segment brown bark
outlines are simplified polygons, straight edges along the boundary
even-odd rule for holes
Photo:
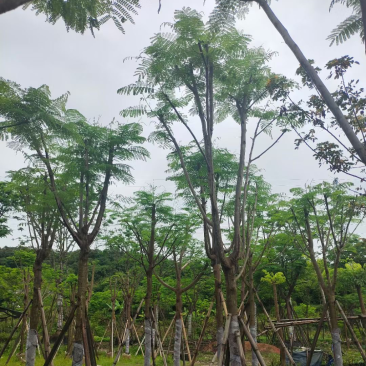
[[[40,319],[40,307],[38,293],[38,289],[41,289],[42,285],[42,267],[44,256],[38,250],[35,262],[33,266],[33,272],[34,276],[33,283],[33,300],[31,309],[30,314],[30,329],[37,330]]]
[[[32,0],[1,0],[0,3],[0,14],[2,14],[15,9],[31,1]]]
[[[77,300],[78,306],[76,314],[75,337],[75,343],[83,344],[83,339],[82,324],[85,323],[86,299],[87,286],[88,278],[88,267],[89,249],[89,245],[85,245],[80,250],[78,268],[78,279]]]
[[[29,303],[29,291],[30,275],[29,270],[23,270],[24,293],[23,301],[24,307],[25,310]],[[21,353],[25,352],[26,339],[27,335],[26,336],[27,325],[28,313],[24,314],[24,319],[22,323],[21,333],[20,344],[19,352]]]

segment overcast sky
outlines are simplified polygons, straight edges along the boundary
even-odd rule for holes
[[[89,31],[82,35],[67,31],[61,20],[55,25],[47,24],[43,15],[36,16],[33,11],[18,9],[0,16],[0,76],[15,81],[23,87],[36,87],[47,83],[54,98],[67,91],[71,93],[67,107],[77,109],[89,119],[98,118],[105,125],[114,117],[120,120],[119,113],[122,108],[138,104],[138,99],[117,95],[117,89],[135,81],[133,74],[137,64],[133,62],[122,62],[125,57],[138,55],[149,42],[150,37],[159,31],[162,22],[173,21],[174,11],[184,6],[194,8],[208,15],[214,6],[214,0],[180,0],[162,0],[162,8],[158,15],[158,0],[141,0],[141,7],[133,25],[126,23],[124,35],[111,23],[103,26],[94,39]],[[271,2],[273,9],[308,58],[312,58],[322,68],[329,59],[349,54],[362,63],[349,73],[349,77],[358,78],[365,84],[366,78],[364,49],[357,35],[343,45],[330,47],[326,38],[334,27],[351,12],[340,4],[329,13],[329,0],[280,0]],[[288,133],[272,151],[256,162],[266,180],[273,186],[273,191],[287,193],[290,188],[318,183],[324,180],[332,182],[335,176],[324,167],[319,168],[310,151],[303,148],[294,151],[294,133]],[[240,20],[237,25],[244,32],[253,36],[252,46],[261,46],[279,53],[269,64],[275,72],[294,78],[298,62],[262,11],[254,5],[245,20]],[[165,181],[166,152],[155,146],[147,145],[152,157],[148,162],[133,163],[135,182],[133,186],[115,187],[114,192],[129,196],[136,190],[153,183],[168,191],[174,191],[174,184]],[[215,132],[216,145],[238,152],[238,126],[230,121],[217,126]],[[11,150],[4,142],[0,142],[0,179],[4,179],[8,170],[18,169],[25,165],[22,155]],[[270,142],[269,137],[258,144],[257,151],[261,152]],[[141,120],[145,125],[144,135],[148,136],[152,129],[148,120]],[[17,245],[9,238],[0,240],[0,245]],[[295,99],[306,98],[307,90],[295,94]],[[189,141],[188,136],[182,131],[179,138],[182,143]],[[339,181],[349,180],[345,175],[339,175]],[[334,90],[335,84],[327,80],[330,89]],[[360,235],[366,235],[366,230],[362,229]]]

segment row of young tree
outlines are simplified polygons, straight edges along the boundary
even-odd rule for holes
[[[6,121],[1,123],[3,136],[11,139],[10,146],[22,151],[29,164],[27,168],[9,174],[12,182],[4,184],[4,192],[14,191],[15,195],[5,194],[4,215],[8,206],[25,214],[29,235],[37,253],[34,265],[33,291],[28,338],[27,365],[34,364],[42,304],[38,295],[42,282],[42,266],[60,232],[67,232],[80,249],[77,282],[77,310],[74,340],[73,365],[80,365],[80,357],[88,348],[83,331],[88,325],[87,312],[92,290],[88,283],[88,257],[105,219],[113,228],[106,241],[123,248],[125,254],[141,264],[146,276],[145,317],[145,366],[150,364],[154,317],[151,307],[153,277],[176,294],[176,333],[175,362],[179,365],[182,295],[196,285],[205,270],[200,270],[190,283],[182,283],[185,254],[193,255],[198,231],[202,236],[202,246],[211,265],[215,281],[214,290],[219,364],[223,358],[222,346],[228,337],[231,365],[242,365],[239,339],[236,335],[241,332],[238,299],[243,302],[247,295],[250,333],[245,335],[256,344],[256,292],[253,279],[263,260],[276,242],[301,251],[312,262],[328,311],[336,365],[342,365],[336,299],[336,283],[344,249],[355,239],[354,235],[364,216],[364,196],[351,194],[350,185],[324,184],[303,190],[295,189],[288,200],[270,193],[270,188],[256,170],[254,163],[278,144],[283,136],[292,129],[298,134],[297,145],[303,143],[313,150],[316,159],[328,165],[331,170],[355,176],[350,169],[366,163],[364,140],[364,110],[366,99],[354,80],[346,84],[345,73],[355,62],[349,55],[326,64],[333,78],[341,80],[340,88],[331,96],[312,66],[293,42],[265,1],[258,1],[292,49],[302,65],[297,71],[306,87],[316,87],[319,94],[311,96],[305,105],[292,101],[292,92],[298,85],[284,76],[273,73],[268,65],[273,53],[260,48],[250,48],[250,37],[235,29],[232,10],[247,2],[220,2],[206,25],[197,12],[188,8],[176,12],[174,24],[165,24],[172,33],[158,33],[137,60],[136,83],[118,89],[119,94],[141,95],[140,104],[122,111],[122,117],[154,119],[155,129],[148,140],[169,150],[170,174],[186,207],[175,210],[167,203],[172,197],[155,191],[137,193],[131,203],[108,198],[109,187],[114,181],[133,182],[130,163],[133,159],[147,159],[149,154],[143,146],[142,127],[137,123],[121,124],[114,121],[107,127],[89,123],[78,111],[66,109],[67,94],[53,100],[47,87],[23,89],[13,82],[1,79],[0,114]],[[238,123],[238,157],[218,146],[214,139],[215,126],[232,118]],[[155,271],[165,260],[174,261],[176,282],[171,285]],[[262,151],[255,155],[255,145],[263,136],[278,132],[278,137]],[[181,124],[193,138],[188,146],[181,145],[175,131]],[[336,142],[324,141],[317,143],[316,127],[329,133]],[[264,279],[275,287],[284,279],[282,275],[268,273]],[[224,332],[224,306],[230,315],[228,333]],[[343,129],[349,144],[333,132],[338,126]],[[315,129],[300,133],[306,123],[311,123]],[[226,306],[222,300],[221,287],[225,288]],[[253,125],[254,135],[248,136],[249,124]],[[281,360],[285,361],[285,347],[281,347]],[[258,357],[253,348],[253,363]],[[291,290],[286,303],[290,306]]]

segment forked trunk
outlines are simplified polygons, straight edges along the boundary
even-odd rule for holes
[[[174,366],[180,366],[180,356],[181,350],[182,330],[182,322],[180,316],[178,317],[176,317],[175,324],[175,328],[174,347]]]
[[[217,263],[213,265],[213,270],[215,281],[215,290],[216,312],[216,332],[217,348],[218,352],[217,357],[219,359],[222,347],[223,335],[224,331],[223,314],[223,306],[220,294],[221,288],[221,265]]]
[[[237,313],[237,291],[235,275],[235,267],[231,266],[230,268],[224,267],[223,268],[226,284],[227,300],[227,305],[228,313],[232,315],[230,327],[229,331],[229,335],[230,361],[230,366],[241,366],[241,360],[240,355],[239,346],[237,342],[236,332],[241,330],[239,328],[239,323]]]
[[[34,277],[33,284],[33,299],[30,314],[30,328],[28,332],[28,335],[26,347],[26,366],[34,366],[35,362],[36,352],[38,343],[38,339],[37,330],[40,319],[40,306],[38,294],[38,288],[41,288],[42,284],[42,263],[43,261],[38,252],[33,268],[33,273]]]
[[[78,282],[77,299],[78,305],[76,316],[75,335],[74,346],[72,354],[72,366],[82,366],[84,353],[82,329],[82,325],[85,321],[86,303],[87,282],[88,278],[88,268],[89,246],[87,245],[80,250],[79,260],[78,277]]]

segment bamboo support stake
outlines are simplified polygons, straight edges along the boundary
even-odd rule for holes
[[[350,332],[362,357],[365,363],[366,363],[366,355],[354,331],[345,314],[342,308],[337,300],[336,299],[336,304],[341,314],[344,321],[349,329]]]
[[[226,320],[224,332],[223,336],[222,347],[218,361],[218,366],[222,366],[224,354],[225,352],[225,348],[228,338],[232,315],[231,314],[227,314],[227,318]]]
[[[175,318],[174,316],[166,332],[165,333],[164,337],[163,338],[162,342],[163,344],[165,340],[167,335],[168,335],[168,333],[172,326],[175,320]]]
[[[327,313],[328,306],[326,304],[323,309],[322,316],[319,322],[313,341],[310,352],[308,355],[307,360],[306,366],[310,366],[312,357],[313,356],[314,352],[317,342],[319,336],[322,328],[323,322],[324,324],[324,319]]]
[[[164,366],[167,366],[167,364],[163,348],[160,336],[159,331],[157,326],[155,326],[156,336],[158,344],[158,347],[160,351],[160,354],[163,360]],[[151,313],[154,324],[157,324],[155,320],[155,317],[153,312]],[[154,363],[155,355],[154,349],[152,353],[153,357],[153,361]]]
[[[22,322],[24,317],[27,312],[28,309],[32,302],[32,300],[31,299],[26,308],[23,312],[19,318],[17,323],[13,329],[9,337],[5,343],[0,353],[0,358],[1,358],[5,350],[12,338],[14,334]]]
[[[51,363],[56,354],[60,344],[68,329],[73,320],[76,309],[78,305],[74,304],[71,310],[70,314],[55,343],[54,344],[50,353],[44,364],[44,366],[49,366]]]
[[[37,290],[39,300],[41,316],[43,330],[44,340],[44,347],[45,359],[47,359],[51,351],[51,350],[48,331],[46,319],[42,297],[40,288],[38,288],[38,292]],[[53,366],[53,364],[51,361],[51,366]]]
[[[295,366],[296,365],[282,338],[278,332],[278,330],[274,325],[270,317],[258,295],[257,291],[255,291],[255,293],[259,303],[260,303],[265,314],[268,319],[269,322],[272,329],[276,335],[288,358],[291,364]]]
[[[254,340],[247,326],[241,317],[239,317],[239,321],[240,321],[243,327],[244,333],[245,335],[248,339],[251,345],[253,351],[254,351],[261,366],[266,366],[265,360],[263,358],[258,348],[257,344]]]
[[[180,314],[180,316],[182,324],[183,334],[185,342],[188,355],[188,358],[190,364],[192,361],[189,345],[187,336],[186,331],[182,314]],[[183,356],[184,358],[184,355]]]
[[[220,291],[220,297],[223,304],[224,312],[224,313],[227,318],[228,314],[227,308],[226,304],[225,299],[221,290]]]
[[[101,345],[104,338],[106,334],[109,329],[109,328],[111,321],[112,320],[110,320],[107,326],[102,338],[101,339],[101,340],[97,349],[98,352],[99,350]]]
[[[139,346],[135,355],[136,357],[141,347],[142,350],[142,345],[145,339],[145,336],[142,337],[144,338],[142,338],[140,346]]]
[[[12,350],[9,355],[5,364],[6,365],[8,364],[11,358],[14,354],[20,343],[21,339],[21,331],[14,345]]]
[[[197,356],[199,352],[200,345],[201,345],[206,328],[208,322],[213,306],[214,302],[212,301],[210,305],[207,313],[205,318],[201,333],[199,339],[197,343],[196,349],[192,360],[190,364],[190,366],[194,366]]]
[[[137,332],[136,328],[134,324],[132,324],[132,326],[138,341],[140,347],[142,347],[142,345],[140,341],[139,336]],[[142,348],[142,354],[144,357],[144,352]]]
[[[84,349],[85,365],[86,366],[91,366],[91,360],[89,346],[87,335],[86,328],[85,318],[82,318],[82,336]]]
[[[240,357],[242,366],[245,366],[246,364],[245,356],[243,347],[240,335],[240,331],[236,331],[235,334],[236,337],[239,350]]]

